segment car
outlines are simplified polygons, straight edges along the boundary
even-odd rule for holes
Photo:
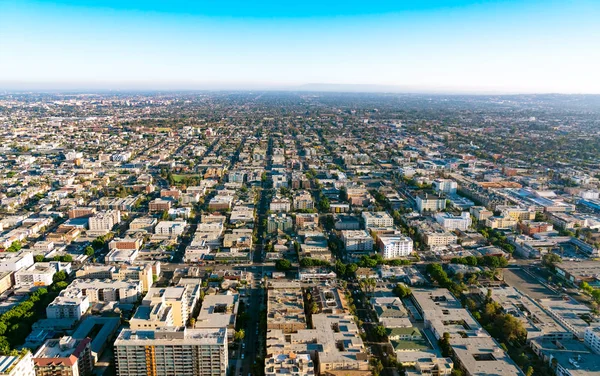
[[[242,354],[241,358],[243,361],[244,357],[244,354]]]

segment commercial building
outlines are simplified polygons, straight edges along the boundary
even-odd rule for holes
[[[176,375],[197,376],[212,375],[225,376],[228,364],[227,329],[188,329],[184,327],[167,327],[150,330],[137,330],[125,329],[121,331],[114,344],[115,352],[115,363],[118,376],[169,376]]]

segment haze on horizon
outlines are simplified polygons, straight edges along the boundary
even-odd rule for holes
[[[600,2],[591,0],[556,1],[524,0],[477,1],[473,0],[389,1],[306,1],[287,4],[269,0],[254,4],[248,1],[62,0],[0,0],[0,89],[274,89],[291,90],[315,88],[342,90],[483,93],[600,93],[600,75],[596,72],[600,57]]]

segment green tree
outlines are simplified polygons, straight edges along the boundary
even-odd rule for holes
[[[37,255],[35,256],[34,257],[34,261],[37,262],[43,262],[45,259],[44,255]]]
[[[280,259],[276,261],[275,265],[277,270],[282,271],[286,271],[291,269],[291,262],[285,259]]]
[[[85,249],[85,255],[89,257],[93,256],[95,253],[94,248],[91,246],[87,246]]]
[[[53,282],[56,283],[61,281],[65,281],[67,278],[68,277],[66,272],[61,270],[61,271],[56,272],[53,276]]]
[[[387,335],[387,331],[385,327],[381,325],[379,325],[375,328],[375,332],[380,339],[385,339],[386,335]]]

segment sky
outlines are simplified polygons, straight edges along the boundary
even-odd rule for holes
[[[310,0],[299,1],[183,0],[0,0],[0,89],[262,89],[309,89],[311,84],[326,84],[331,87],[351,90],[478,93],[600,93],[600,1],[596,0],[409,0],[348,0],[344,1]]]

